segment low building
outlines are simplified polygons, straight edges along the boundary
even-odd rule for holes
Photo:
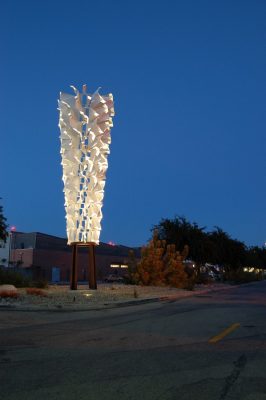
[[[6,240],[7,241],[0,240],[0,266],[3,267],[8,267],[9,260],[10,244],[10,236],[8,236]]]
[[[67,245],[67,239],[45,234],[38,232],[29,233],[13,232],[10,246],[11,250],[10,255],[10,264],[18,269],[22,269],[25,273],[29,273],[35,279],[44,279],[54,282],[69,282],[72,262],[72,247]],[[98,279],[103,279],[110,274],[124,275],[127,271],[128,254],[132,248],[126,246],[102,243],[95,247],[96,268]],[[88,281],[88,271],[89,265],[88,248],[79,247],[78,252],[78,281]],[[140,256],[140,248],[133,248],[137,260]]]

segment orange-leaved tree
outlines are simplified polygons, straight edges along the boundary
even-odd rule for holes
[[[137,266],[135,276],[135,281],[140,284],[146,285],[165,286],[167,285],[175,287],[185,287],[188,281],[188,277],[183,266],[183,260],[188,256],[188,249],[187,245],[182,252],[176,251],[175,245],[167,245],[165,240],[160,240],[157,232],[155,229],[152,240],[147,245],[142,247],[141,255],[141,259]]]

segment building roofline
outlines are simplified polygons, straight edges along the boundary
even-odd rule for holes
[[[17,231],[13,232],[10,233],[13,233],[24,234],[40,235],[48,237],[53,238],[64,240],[65,240],[67,241],[67,237],[63,237],[49,234],[37,231],[33,232],[28,232]],[[105,242],[100,242],[99,245],[102,245],[110,247],[118,247],[128,249],[140,249],[141,247],[142,246],[138,246],[132,247],[134,246],[128,246],[120,244],[111,245]]]

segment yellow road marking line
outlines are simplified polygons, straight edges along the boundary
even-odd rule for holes
[[[222,339],[227,335],[235,330],[240,327],[240,323],[235,323],[217,335],[211,338],[208,342],[211,343],[215,343]]]

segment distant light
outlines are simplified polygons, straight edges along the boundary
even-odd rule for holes
[[[128,268],[128,265],[124,264],[110,264],[110,267],[113,268]]]
[[[89,297],[93,295],[91,294],[84,294],[85,297]]]
[[[115,246],[115,243],[111,241],[110,242],[109,240],[108,245],[113,246]]]
[[[16,226],[11,226],[10,229],[11,232],[15,232],[16,230]]]

